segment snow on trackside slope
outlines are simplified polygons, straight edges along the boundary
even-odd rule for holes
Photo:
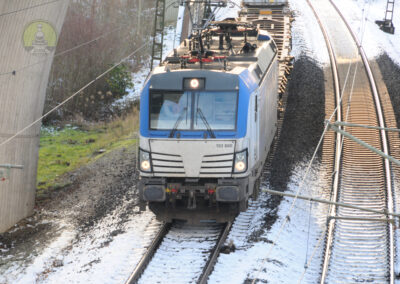
[[[284,198],[279,206],[278,218],[270,230],[264,232],[257,242],[248,241],[247,246],[242,246],[246,249],[239,249],[229,254],[221,254],[212,274],[209,279],[209,283],[243,283],[247,280],[257,279],[263,283],[296,283],[303,276],[305,260],[311,262],[304,276],[304,283],[318,283],[323,246],[323,242],[318,242],[324,230],[327,211],[327,206],[322,206],[318,204],[313,204],[310,216],[310,203],[303,200],[296,201],[288,222],[280,233],[282,223],[285,219],[293,202],[293,198]],[[300,194],[318,196],[325,195],[323,184],[320,167],[317,165],[312,168],[311,173],[307,178]],[[294,171],[287,192],[296,193],[305,172],[306,164],[300,162]],[[260,221],[270,208],[260,208],[257,213],[260,217],[254,217]],[[277,242],[270,252],[273,241]],[[315,248],[315,253],[312,259],[310,258]],[[310,235],[308,235],[308,226],[310,226]]]
[[[149,245],[149,241],[153,238],[157,230],[149,230],[149,225],[157,227],[158,222],[154,222],[154,215],[148,211],[127,222],[121,229],[125,232],[118,235],[112,239],[108,239],[109,233],[118,228],[115,227],[115,214],[111,215],[106,218],[92,230],[88,236],[74,243],[72,248],[63,251],[62,256],[63,266],[52,269],[52,273],[42,282],[47,283],[124,283],[145,252],[145,248]]]
[[[295,20],[292,24],[292,29],[291,33],[292,37],[292,48],[291,55],[297,58],[302,55],[312,58],[322,65],[326,65],[330,62],[324,38],[317,21],[311,9],[305,0],[289,0],[289,6],[293,13]]]
[[[150,242],[158,231],[159,223],[151,212],[145,212],[141,214],[134,214],[130,220],[121,226],[116,220],[121,212],[120,207],[111,214],[103,219],[89,233],[80,233],[70,224],[60,225],[59,230],[60,234],[39,254],[12,264],[4,271],[0,271],[0,283],[83,283],[122,283],[127,280],[132,270],[136,266]],[[130,205],[127,201],[122,207]]]
[[[361,42],[368,57],[371,59],[380,55],[381,53],[386,52],[391,59],[400,66],[400,5],[399,1],[396,1],[394,11],[393,24],[397,29],[394,35],[381,31],[375,21],[384,19],[387,0],[334,0],[334,2],[342,12],[344,16],[351,26]]]
[[[40,275],[44,275],[45,268],[51,266],[55,261],[59,260],[59,256],[63,248],[69,245],[72,241],[75,235],[69,224],[64,224],[61,221],[58,228],[60,235],[53,241],[47,245],[43,252],[36,256],[33,255],[30,257],[22,259],[13,263],[5,270],[0,270],[0,283],[36,283],[41,280]]]

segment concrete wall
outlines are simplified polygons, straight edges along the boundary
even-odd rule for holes
[[[33,21],[39,21],[46,22],[52,26],[58,37],[67,11],[69,0],[62,0],[48,4],[49,0],[0,0],[0,7],[0,19],[0,144],[8,138],[38,118],[42,115],[48,78],[55,50],[42,45],[35,45],[39,49],[29,47],[29,37],[23,39],[24,33]],[[33,213],[36,184],[36,177],[38,156],[40,124],[37,124],[9,143],[0,147],[0,164],[24,165],[24,169],[11,169],[8,177],[6,168],[0,167],[0,176],[6,177],[0,179],[0,233],[8,229],[21,219]],[[50,34],[46,23],[45,25],[45,37]],[[43,54],[41,48],[47,48],[47,55]],[[35,31],[35,37],[40,40],[40,35]],[[48,44],[51,45],[51,39],[48,39]],[[15,74],[9,73],[15,70]]]

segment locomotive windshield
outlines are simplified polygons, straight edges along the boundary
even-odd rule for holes
[[[212,92],[208,91],[200,92],[187,92],[154,92],[150,93],[150,129],[155,130],[170,130],[175,128],[178,130],[207,130],[207,124],[213,130],[236,130],[237,107],[238,99],[238,93],[233,91],[223,92]]]

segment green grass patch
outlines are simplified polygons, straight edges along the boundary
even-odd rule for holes
[[[100,125],[92,127],[88,129],[81,129],[74,127],[67,127],[61,130],[56,130],[49,128],[43,128],[41,132],[37,181],[37,194],[39,197],[47,194],[49,190],[53,190],[66,185],[67,181],[62,179],[63,175],[95,160],[107,153],[117,148],[134,146],[137,143],[137,139],[133,139],[132,135],[137,128],[137,115],[133,115],[134,117],[127,118],[123,120],[113,122],[107,125]]]

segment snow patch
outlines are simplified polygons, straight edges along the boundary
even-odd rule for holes
[[[291,55],[297,58],[301,56],[307,56],[316,60],[316,62],[323,66],[330,63],[329,57],[324,38],[318,23],[311,9],[305,0],[289,0],[289,5],[293,13],[295,19],[292,23],[292,29],[291,33],[292,37],[292,46]]]
[[[374,22],[377,20],[383,20],[385,14],[387,2],[386,0],[334,0],[334,2],[341,11],[360,41],[369,59],[377,57],[385,51],[396,64],[400,65],[400,17],[396,16],[396,12],[400,11],[400,4],[397,0],[395,4],[394,11],[393,23],[396,29],[395,34],[386,33],[379,29],[378,25]]]
[[[60,235],[52,242],[48,246],[39,256],[32,256],[33,260],[30,264],[24,259],[20,262],[16,262],[3,273],[0,276],[0,283],[36,283],[44,279],[51,270],[51,268],[54,262],[59,259],[63,249],[69,245],[75,236],[75,234],[69,225],[61,222],[59,227]]]
[[[290,220],[286,225],[270,254],[267,254],[280,229],[282,223],[285,219],[291,206],[293,199],[284,198],[278,208],[278,218],[270,230],[263,233],[260,237],[261,241],[255,242],[248,241],[248,249],[237,249],[234,253],[220,255],[214,270],[210,277],[210,283],[243,283],[247,280],[257,277],[261,282],[276,283],[294,283],[300,278],[304,270],[308,242],[308,261],[325,227],[327,206],[313,204],[310,214],[310,203],[303,200],[297,200],[290,216]],[[312,169],[300,194],[304,195],[321,196],[324,190],[323,182],[320,166],[316,165]],[[306,283],[314,283],[318,282],[323,247],[323,243],[318,247],[304,278]],[[293,193],[297,192],[299,184],[305,172],[306,164],[301,163],[294,169],[288,192]],[[253,230],[260,226],[267,213],[275,208],[260,208],[255,219]],[[310,235],[307,234],[310,219]]]
[[[45,283],[124,283],[129,276],[132,270],[139,261],[145,251],[145,248],[150,237],[146,237],[146,230],[148,226],[154,219],[154,214],[147,212],[133,218],[122,227],[120,229],[115,223],[119,209],[115,213],[107,217],[103,220],[86,236],[80,240],[76,241],[70,249],[65,247],[61,258],[64,265],[58,268],[54,268],[52,272],[44,282]]]

